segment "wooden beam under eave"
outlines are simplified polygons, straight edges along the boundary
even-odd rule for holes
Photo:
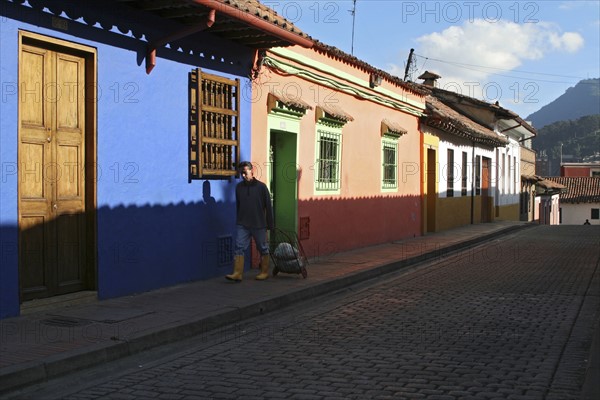
[[[215,23],[216,11],[212,8],[204,21],[196,26],[186,27],[180,30],[155,41],[148,45],[146,57],[146,73],[150,74],[156,64],[156,52],[157,48],[163,46],[168,43],[175,41],[211,27]]]

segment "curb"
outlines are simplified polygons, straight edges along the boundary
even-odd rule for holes
[[[515,231],[534,226],[534,224],[526,224],[506,227],[497,231],[402,260],[381,265],[322,283],[248,305],[244,307],[201,317],[186,323],[174,323],[167,327],[163,326],[153,331],[133,336],[125,340],[117,340],[113,343],[100,343],[48,357],[41,362],[33,361],[4,368],[0,371],[0,394],[15,390],[25,386],[49,380],[74,371],[98,365],[136,354],[152,348],[186,339],[228,325],[281,309],[289,305],[317,297],[414,265],[437,258],[444,257],[456,252],[488,241]]]

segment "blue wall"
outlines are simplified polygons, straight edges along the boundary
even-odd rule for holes
[[[230,273],[230,264],[217,264],[217,237],[233,234],[235,224],[234,189],[237,179],[188,182],[188,73],[196,66],[202,66],[204,71],[233,78],[248,75],[219,72],[219,65],[213,61],[209,70],[197,60],[157,57],[157,66],[148,76],[139,55],[144,43],[123,46],[119,37],[112,43],[103,31],[101,40],[95,40],[91,27],[76,36],[0,16],[0,59],[2,90],[1,115],[1,139],[2,184],[0,210],[0,228],[2,244],[2,265],[0,269],[0,318],[18,314],[17,201],[17,95],[14,88],[18,79],[18,30],[22,29],[71,41],[98,48],[98,86],[97,155],[98,169],[97,192],[97,275],[98,295],[102,299],[144,291],[188,281],[207,278]],[[242,159],[250,156],[250,94],[241,97]],[[240,59],[240,70],[251,61],[252,52],[233,47],[231,52]],[[242,88],[248,84],[247,78],[241,78]],[[224,65],[223,70],[231,70],[231,66]]]

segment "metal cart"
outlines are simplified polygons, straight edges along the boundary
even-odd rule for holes
[[[287,232],[277,228],[270,232],[270,254],[274,264],[273,273],[274,277],[280,272],[294,274],[301,274],[303,278],[307,278],[307,272],[306,268],[308,261],[301,244],[296,234],[291,232]]]

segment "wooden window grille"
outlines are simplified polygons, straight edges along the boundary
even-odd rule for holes
[[[220,76],[204,73],[198,68],[189,73],[189,175],[190,181],[194,179],[228,177],[236,175],[240,156],[240,79],[233,80]]]

